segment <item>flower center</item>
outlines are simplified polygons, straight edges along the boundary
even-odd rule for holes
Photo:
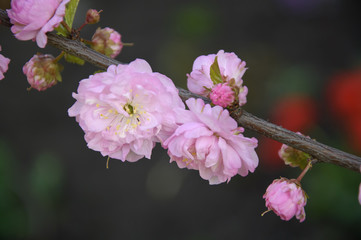
[[[108,132],[117,135],[122,138],[126,136],[127,132],[132,134],[135,133],[140,125],[146,125],[150,121],[151,115],[144,111],[143,106],[138,104],[132,101],[127,103],[123,107],[124,111],[128,112],[128,116],[124,114],[120,113],[114,108],[109,108],[109,105],[101,106],[100,104],[96,104],[97,109],[94,111],[97,111],[100,118],[106,120],[108,123],[106,130]]]

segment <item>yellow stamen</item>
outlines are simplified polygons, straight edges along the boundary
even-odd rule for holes
[[[109,163],[110,157],[108,156],[106,164],[106,169],[109,169]]]

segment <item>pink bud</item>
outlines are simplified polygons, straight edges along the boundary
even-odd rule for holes
[[[89,9],[87,12],[86,16],[86,20],[85,23],[88,24],[94,24],[99,22],[100,20],[100,15],[98,11],[94,9]]]
[[[271,210],[283,220],[288,221],[294,216],[302,222],[305,220],[305,212],[304,207],[307,202],[307,198],[305,193],[301,187],[298,183],[296,185],[295,180],[289,180],[284,178],[274,180],[272,184],[267,188],[266,192],[263,197],[265,199],[268,210]]]
[[[221,83],[213,87],[210,94],[210,99],[211,99],[213,104],[218,105],[225,108],[225,107],[229,106],[233,103],[235,99],[234,92],[230,86],[229,86],[225,83],[221,84]]]
[[[45,55],[41,54],[37,54],[32,57],[23,67],[23,71],[26,76],[28,81],[31,86],[31,88],[35,88],[39,91],[43,91],[53,86],[58,82],[62,81],[60,73],[62,67],[58,63],[54,62],[54,56],[46,54]]]
[[[123,44],[121,41],[121,36],[118,32],[111,28],[106,27],[102,29],[100,28],[97,29],[92,38],[92,43],[91,47],[96,51],[101,53],[112,58],[115,58],[120,52],[123,46]]]
[[[248,88],[245,86],[241,87],[240,87],[238,96],[238,100],[239,106],[242,106],[246,104],[247,100]]]
[[[307,166],[308,162],[311,157],[310,155],[297,149],[291,147],[287,145],[283,144],[278,152],[279,157],[284,161],[286,165],[289,165],[293,167],[299,167],[303,169]],[[299,132],[296,133],[298,134],[303,136],[304,135]]]

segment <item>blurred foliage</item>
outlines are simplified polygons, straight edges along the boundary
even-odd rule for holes
[[[208,6],[193,4],[189,4],[177,10],[175,17],[174,25],[174,29],[176,33],[182,35],[187,38],[196,39],[202,37],[211,33],[214,28],[214,26],[218,24],[214,15],[214,12],[210,4]]]
[[[337,223],[338,227],[341,229],[348,229],[354,231],[359,234],[361,234],[361,230],[360,226],[361,220],[361,208],[357,198],[358,192],[358,187],[361,181],[360,174],[340,167],[328,164],[316,164],[313,169],[312,168],[302,182],[304,182],[303,186],[309,197],[306,210],[311,221],[318,219],[325,224]]]
[[[12,153],[11,149],[5,142],[0,140],[0,239],[22,239],[43,231],[43,227],[45,227],[52,221],[52,217],[59,209],[59,204],[62,197],[62,187],[64,183],[62,166],[58,158],[52,154],[47,153],[41,154],[35,158],[34,165],[24,173],[20,172],[25,169],[18,168],[16,159]]]
[[[61,195],[61,191],[63,182],[63,171],[62,166],[58,158],[50,153],[45,153],[38,156],[35,160],[34,166],[30,171],[29,180],[30,190],[32,195],[42,204],[49,206],[59,199]]]
[[[15,238],[15,239],[24,237],[27,231],[27,216],[25,208],[25,204],[18,192],[18,188],[16,184],[16,175],[14,175],[15,170],[16,166],[15,167],[14,157],[9,149],[9,147],[4,141],[0,140],[0,239],[4,239]]]

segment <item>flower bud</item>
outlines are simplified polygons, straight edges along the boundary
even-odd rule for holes
[[[291,147],[284,144],[283,144],[281,148],[278,153],[279,157],[284,161],[286,165],[289,165],[293,167],[299,167],[302,169],[304,169],[307,165],[310,158],[311,160],[311,156],[310,155],[306,153]],[[297,132],[297,134],[302,135],[301,133]]]
[[[218,84],[211,89],[210,98],[213,104],[218,105],[224,108],[231,105],[234,102],[235,98],[235,94],[231,87],[226,84],[228,83],[222,83]]]
[[[61,82],[62,79],[60,73],[62,66],[54,61],[54,56],[47,54],[37,54],[32,57],[23,67],[23,71],[26,76],[28,81],[31,86],[31,88],[35,88],[39,91],[43,91],[53,86],[58,82]]]
[[[115,58],[120,52],[123,46],[123,44],[121,41],[121,36],[118,32],[111,28],[106,27],[102,29],[100,28],[97,29],[92,38],[92,43],[91,47],[96,51],[101,53],[112,58]]]
[[[272,184],[267,188],[266,192],[263,196],[266,202],[265,204],[269,211],[271,210],[283,220],[289,221],[294,215],[302,223],[305,219],[305,212],[304,207],[307,202],[307,198],[306,194],[301,187],[299,183],[295,180],[289,180],[284,178],[274,180]]]
[[[96,11],[98,10],[93,9],[89,9],[87,12],[86,16],[86,20],[85,23],[88,24],[94,24],[99,22],[100,20],[100,12]]]

